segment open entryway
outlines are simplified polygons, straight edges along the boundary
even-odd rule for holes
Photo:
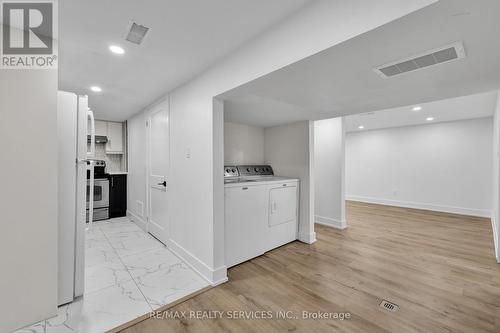
[[[128,122],[112,122],[96,119],[88,109],[88,98],[65,92],[59,92],[58,122],[61,170],[60,209],[61,252],[59,303],[57,316],[40,322],[29,328],[29,332],[65,332],[98,333],[107,331],[206,287],[208,283],[165,245],[169,237],[169,197],[168,178],[170,163],[170,124],[168,102],[160,104],[145,113],[139,122],[130,121],[130,137]],[[135,182],[138,178],[142,181],[141,198],[135,198]],[[85,186],[87,190],[87,223],[85,219]],[[74,156],[79,156],[76,170]],[[75,210],[79,218],[74,222]],[[85,165],[88,170],[86,180]]]

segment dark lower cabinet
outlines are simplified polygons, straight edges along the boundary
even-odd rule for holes
[[[126,216],[127,204],[127,175],[110,175],[110,178],[109,215],[110,218],[121,217]]]

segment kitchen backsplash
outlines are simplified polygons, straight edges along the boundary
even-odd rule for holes
[[[104,160],[106,163],[107,167],[106,171],[108,172],[113,171],[125,171],[125,163],[123,163],[123,155],[121,154],[106,154],[105,148],[105,144],[96,144],[95,147],[95,158],[100,160]]]

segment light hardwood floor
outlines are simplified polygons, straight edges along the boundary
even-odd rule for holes
[[[223,311],[241,310],[302,311],[350,312],[352,318],[347,320],[307,320],[297,319],[244,320],[226,319],[200,320],[148,319],[122,331],[127,333],[180,332],[395,332],[500,332],[500,265],[495,262],[491,226],[488,219],[377,205],[349,202],[347,206],[348,229],[342,231],[317,225],[316,229],[318,241],[312,245],[295,242],[269,252],[265,255],[229,269],[229,282],[209,290],[173,307],[170,311],[218,310]],[[398,312],[389,312],[378,306],[384,298],[401,306]]]

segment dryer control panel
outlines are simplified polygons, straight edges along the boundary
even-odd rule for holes
[[[273,176],[274,174],[272,167],[269,165],[243,165],[239,166],[236,167],[239,171],[240,176]]]

